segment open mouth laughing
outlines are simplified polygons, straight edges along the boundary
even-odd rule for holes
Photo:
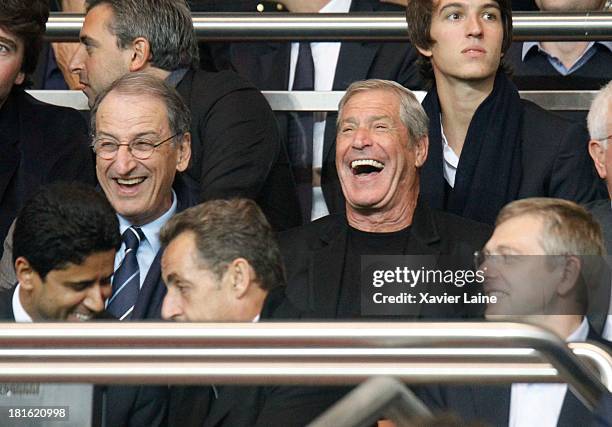
[[[374,159],[361,159],[350,162],[351,172],[356,176],[367,176],[380,173],[385,167],[384,163]]]

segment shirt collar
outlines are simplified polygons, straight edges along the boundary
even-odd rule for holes
[[[584,317],[579,327],[570,334],[566,340],[566,342],[582,342],[586,341],[588,336],[589,328],[588,322],[586,317]]]
[[[351,4],[351,0],[332,0],[318,12],[320,13],[348,13],[350,9]]]
[[[532,49],[536,48],[538,52],[539,50],[545,53],[550,56],[541,46],[540,42],[534,41],[529,41],[527,42],[523,42],[522,52],[521,56],[521,60],[524,61],[526,56],[530,53]],[[594,41],[590,43],[586,50],[585,48],[585,53],[593,46],[596,44],[600,45],[606,48],[612,52],[612,41]]]
[[[156,253],[161,249],[161,244],[159,238],[159,231],[165,224],[177,211],[177,198],[173,189],[172,192],[172,205],[163,215],[151,222],[140,226],[140,228],[145,236],[146,241],[150,244],[154,254]],[[120,227],[120,233],[123,234],[132,224],[125,218],[118,214],[117,215]]]
[[[189,68],[179,68],[179,69],[172,71],[166,78],[166,83],[167,83],[171,86],[176,88],[176,87],[181,81],[187,72]]]
[[[21,303],[19,296],[20,284],[18,283],[14,291],[12,301],[12,305],[14,316],[15,322],[22,323],[32,323],[33,319],[31,317],[25,310]]]

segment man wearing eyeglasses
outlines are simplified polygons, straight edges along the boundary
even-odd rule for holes
[[[612,82],[609,82],[605,87],[601,89],[592,103],[587,119],[590,138],[588,148],[599,176],[606,181],[609,197],[605,199],[595,201],[586,206],[602,227],[605,245],[608,252],[612,251],[612,207],[611,203],[612,195],[612,151],[607,149],[612,138]],[[612,340],[612,315],[608,315],[603,334],[606,339]],[[612,295],[602,295],[602,302],[606,303],[602,313],[609,313],[612,306]],[[600,318],[602,322],[606,319]]]
[[[591,288],[605,274],[605,266],[600,262],[604,251],[601,229],[592,216],[583,208],[570,201],[548,198],[529,198],[513,202],[505,206],[498,215],[494,232],[477,259],[477,267],[484,272],[484,290],[488,296],[496,296],[496,302],[487,304],[486,319],[526,322],[548,329],[566,342],[596,341],[609,346],[596,332],[584,315],[592,298]],[[541,427],[591,425],[591,412],[569,391],[566,384],[515,384],[508,386],[468,386],[426,387],[422,396],[430,405],[457,412],[465,420],[479,420],[494,426]]]
[[[165,288],[160,276],[160,244],[158,233],[162,226],[177,212],[193,204],[186,189],[181,176],[175,176],[186,169],[191,155],[190,114],[177,92],[163,81],[144,73],[131,73],[120,78],[99,95],[91,110],[92,147],[96,155],[96,172],[101,188],[117,213],[124,242],[115,259],[115,272],[113,280],[113,292],[107,303],[107,311],[121,320],[148,318],[159,318]]]

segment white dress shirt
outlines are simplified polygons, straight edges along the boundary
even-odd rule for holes
[[[14,315],[15,322],[20,323],[31,323],[34,321],[25,310],[22,305],[19,296],[20,288],[20,284],[18,283],[14,291],[12,299],[12,307]]]
[[[166,223],[177,211],[177,197],[172,189],[172,206],[162,216],[151,222],[140,227],[145,237],[140,243],[136,255],[139,267],[139,283],[141,288],[151,265],[154,259],[161,248],[161,244],[159,238],[159,232]],[[125,244],[124,242],[115,257],[114,269],[117,270],[125,256]],[[121,235],[132,225],[127,219],[117,214],[119,221]]]
[[[509,427],[556,427],[558,422],[566,392],[568,389],[567,384],[533,384],[518,383],[512,384],[511,391],[509,423]],[[588,323],[585,317],[579,327],[567,338],[566,342],[581,342],[586,341],[589,329]]]
[[[444,177],[447,182],[451,188],[454,188],[456,173],[460,157],[453,150],[448,143],[447,139],[445,135],[444,130],[442,123],[442,118],[440,115],[441,133],[441,137],[443,145],[443,158],[444,156],[443,171]]]
[[[316,42],[310,43],[315,69],[315,91],[332,91],[333,83],[341,44],[340,42]],[[326,112],[318,112],[314,114],[313,139],[313,169],[320,173],[322,167]],[[311,218],[313,220],[329,214],[320,186],[313,187],[313,194]],[[351,5],[351,0],[332,0],[318,12],[321,13],[348,13]],[[292,43],[291,48],[289,79],[288,89],[292,90],[299,51],[299,43]]]

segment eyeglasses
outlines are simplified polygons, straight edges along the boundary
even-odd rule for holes
[[[477,270],[484,270],[483,265],[487,262],[492,266],[499,268],[506,268],[518,265],[524,262],[530,256],[526,255],[507,255],[498,254],[494,255],[485,250],[481,251],[474,251],[474,265]]]
[[[603,142],[607,141],[607,140],[612,138],[612,134],[606,137],[598,139],[596,139],[596,141]]]
[[[138,138],[133,140],[128,143],[119,143],[112,139],[103,137],[95,139],[91,147],[96,155],[106,160],[112,160],[117,154],[120,146],[127,146],[129,153],[138,160],[146,160],[151,157],[156,148],[178,136],[181,133],[179,132],[157,143],[154,143],[147,139],[143,138]]]

